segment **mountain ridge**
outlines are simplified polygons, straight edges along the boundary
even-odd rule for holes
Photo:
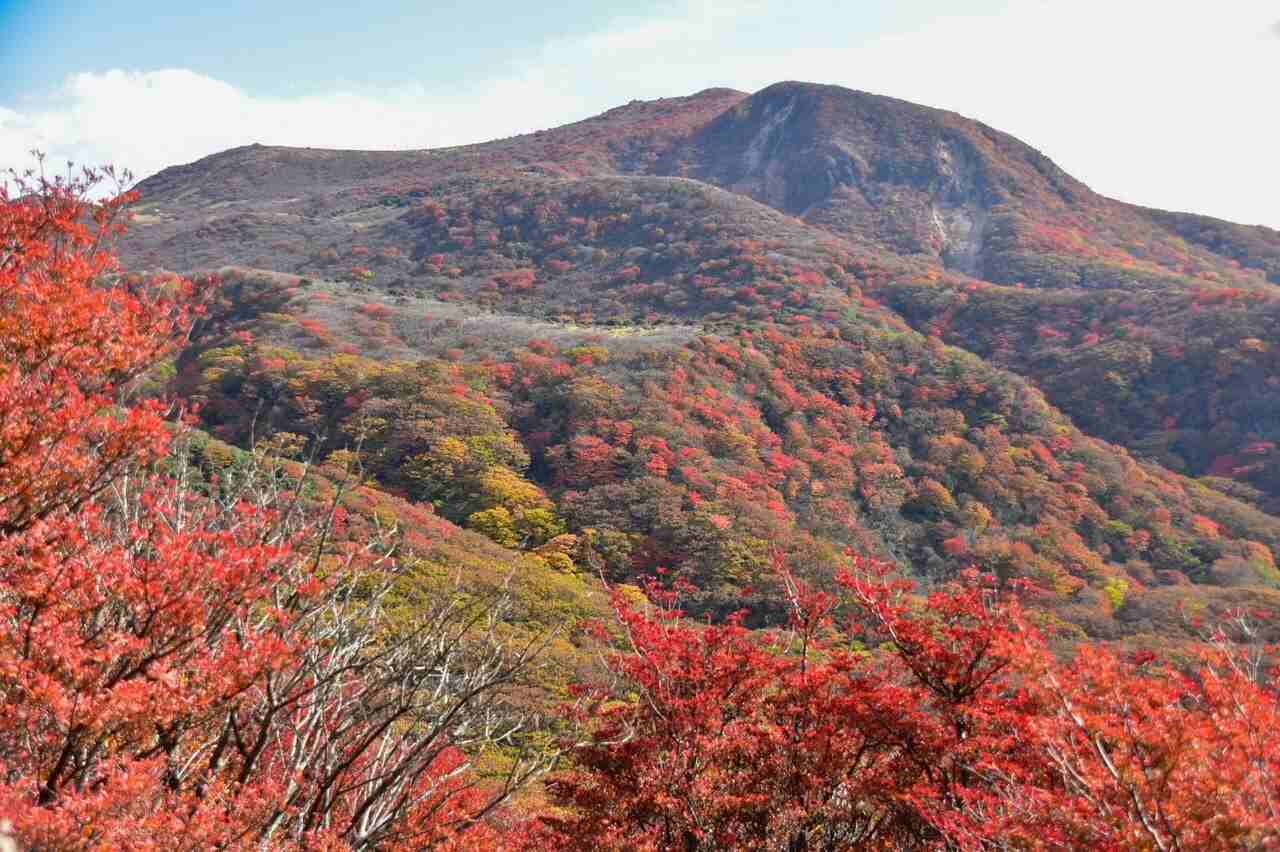
[[[572,124],[494,141],[447,148],[398,151],[352,151],[248,145],[165,170],[141,183],[138,189],[156,201],[174,197],[171,187],[223,182],[228,186],[210,197],[212,203],[241,200],[272,188],[275,203],[295,203],[297,193],[320,185],[357,194],[416,183],[430,185],[462,173],[516,172],[571,175],[642,174],[688,176],[746,194],[848,239],[885,245],[895,252],[920,255],[961,272],[1008,284],[1025,279],[1033,286],[1098,286],[1096,279],[1128,266],[1127,274],[1170,279],[1208,273],[1251,287],[1249,243],[1260,245],[1262,275],[1280,275],[1280,231],[1231,223],[1215,240],[1184,241],[1188,215],[1125,204],[1096,194],[1030,145],[960,114],[856,90],[791,81],[775,84],[751,95],[717,87],[684,97],[632,102]],[[743,135],[760,141],[761,120],[775,121],[784,108],[788,116],[778,129],[800,139],[765,158],[743,169]],[[1134,242],[1150,244],[1137,256],[1131,251]]]
[[[763,614],[777,609],[767,572],[773,547],[825,583],[843,546],[883,555],[932,582],[975,562],[1005,579],[1028,578],[1047,589],[1044,606],[1065,634],[1112,639],[1186,634],[1169,613],[1176,600],[1214,607],[1275,602],[1280,520],[1273,516],[1270,435],[1257,400],[1275,400],[1265,328],[1244,339],[1234,313],[1280,294],[1265,278],[1269,238],[1167,214],[1168,229],[1143,210],[1098,196],[1027,144],[956,114],[836,87],[789,82],[751,94],[715,88],[684,98],[634,102],[574,124],[509,139],[433,151],[351,152],[259,147],[239,148],[146,180],[124,256],[133,267],[193,270],[234,265],[272,273],[230,272],[216,311],[175,367],[181,394],[204,402],[205,425],[222,439],[245,443],[255,422],[309,436],[321,456],[364,441],[363,460],[380,486],[511,545],[529,504],[498,505],[427,474],[491,453],[473,422],[443,414],[437,389],[400,391],[416,364],[464,394],[463,408],[505,421],[505,482],[524,478],[581,546],[574,559],[617,581],[666,566],[696,580],[705,610],[724,615],[748,599]],[[1214,353],[1236,351],[1241,401],[1213,397]],[[1176,348],[1191,314],[1222,325],[1212,345]],[[1179,405],[1186,408],[1176,438],[1159,443]],[[468,488],[495,487],[476,460]],[[1226,431],[1248,396],[1249,416]]]

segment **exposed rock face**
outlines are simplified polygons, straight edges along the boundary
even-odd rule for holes
[[[1060,199],[1091,194],[1030,147],[958,115],[841,87],[788,82],[772,86],[738,103],[667,154],[664,167],[728,188],[846,236],[887,244],[899,252],[926,254],[970,275],[982,272],[987,224],[991,209],[1015,196],[1014,188],[1033,180],[1037,193]]]
[[[945,265],[976,277],[982,276],[982,252],[988,213],[978,205],[960,205],[951,207],[934,205],[932,212],[933,220],[942,246],[941,257]]]

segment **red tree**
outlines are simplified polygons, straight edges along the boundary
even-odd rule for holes
[[[277,629],[270,593],[289,555],[289,542],[273,534],[274,517],[246,506],[231,514],[198,502],[176,481],[145,472],[167,451],[170,439],[159,402],[120,405],[128,385],[174,344],[189,322],[190,285],[184,282],[127,282],[119,276],[109,244],[128,194],[90,205],[82,198],[99,176],[89,172],[77,177],[19,184],[25,195],[0,197],[0,525],[0,684],[6,709],[0,720],[0,811],[14,815],[23,840],[40,845],[127,845],[179,827],[198,836],[205,830],[189,818],[202,797],[217,801],[221,792],[205,782],[195,792],[182,782],[205,756],[188,748],[194,732],[293,650]],[[186,806],[175,800],[199,792]]]
[[[1002,600],[978,577],[920,598],[876,561],[860,560],[841,579],[843,600],[806,592],[796,584],[791,630],[766,634],[750,632],[735,621],[720,626],[690,625],[661,593],[656,607],[641,610],[618,599],[621,624],[631,650],[614,658],[615,688],[595,690],[583,716],[595,738],[577,757],[577,767],[554,778],[549,789],[570,815],[543,820],[563,848],[658,849],[1147,848],[1254,848],[1280,839],[1280,818],[1274,803],[1280,781],[1280,750],[1263,734],[1279,721],[1275,694],[1260,686],[1224,645],[1207,651],[1193,678],[1146,659],[1123,659],[1108,651],[1086,648],[1071,665],[1056,661],[1014,601]],[[853,611],[852,623],[838,629],[836,612]]]
[[[495,637],[501,604],[459,607],[449,594],[435,603],[421,595],[414,630],[393,632],[380,605],[398,580],[387,548],[376,542],[342,545],[336,511],[315,531],[298,519],[319,509],[296,500],[298,479],[262,455],[225,482],[200,483],[185,466],[160,402],[127,402],[129,384],[179,341],[191,319],[191,286],[185,282],[133,281],[119,276],[109,244],[128,194],[91,204],[84,198],[99,175],[87,171],[76,178],[22,182],[17,198],[0,191],[0,706],[0,817],[10,817],[21,843],[37,848],[236,848],[262,841],[274,847],[361,848],[445,841],[470,827],[532,769],[518,762],[506,784],[478,786],[456,744],[481,744],[514,728],[483,699],[511,681],[528,660],[525,651],[509,652]]]

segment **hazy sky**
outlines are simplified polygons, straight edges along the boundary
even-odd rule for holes
[[[1280,227],[1280,4],[1272,0],[1020,0],[677,0],[641,3],[628,0],[473,0],[466,2],[243,0],[191,3],[174,0],[0,0],[0,166],[24,166],[33,147],[60,159],[124,165],[140,175],[249,142],[325,147],[420,148],[479,141],[562,124],[631,100],[686,94],[715,85],[753,91],[785,78],[839,84],[957,111],[1019,136],[1100,192],[1134,202]]]

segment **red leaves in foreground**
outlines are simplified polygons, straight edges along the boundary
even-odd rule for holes
[[[119,280],[109,243],[127,194],[93,205],[82,198],[98,177],[89,171],[82,178],[41,180],[17,200],[0,193],[0,700],[0,814],[15,818],[22,842],[41,848],[156,846],[164,834],[198,846],[234,833],[217,750],[208,749],[204,733],[266,673],[280,668],[301,640],[276,629],[286,618],[270,597],[291,551],[272,514],[241,505],[228,513],[149,469],[171,443],[158,403],[121,408],[122,390],[177,342],[189,322],[189,284]],[[249,794],[237,806],[257,817],[272,799],[242,782]]]
[[[83,178],[38,182],[14,200],[0,186],[0,824],[28,849],[410,849],[451,844],[461,832],[482,839],[471,827],[531,771],[515,759],[508,780],[480,785],[456,743],[479,747],[517,726],[495,712],[498,692],[518,675],[525,660],[473,625],[500,622],[499,604],[422,600],[412,628],[392,635],[384,606],[396,581],[388,546],[377,540],[342,548],[334,513],[314,529],[298,517],[309,509],[282,468],[260,458],[224,479],[202,483],[184,465],[157,403],[127,406],[121,389],[176,343],[187,326],[189,285],[152,282],[133,285],[116,277],[108,240],[127,195],[92,205],[83,199],[97,176],[88,171]]]
[[[842,598],[806,591],[788,578],[793,612],[789,629],[765,633],[684,622],[672,596],[656,592],[651,610],[617,601],[628,652],[613,658],[614,685],[595,691],[580,720],[592,734],[572,769],[552,779],[548,791],[564,811],[517,826],[522,838],[500,837],[496,806],[538,768],[515,761],[496,791],[477,782],[457,748],[516,744],[521,722],[507,718],[501,690],[516,682],[528,656],[504,648],[501,608],[468,609],[460,597],[417,608],[409,626],[376,632],[394,582],[372,570],[344,581],[342,559],[329,560],[321,583],[298,552],[302,531],[284,524],[275,504],[229,497],[220,483],[204,494],[156,468],[169,443],[158,405],[122,406],[121,388],[145,370],[187,326],[186,284],[123,284],[103,243],[124,197],[87,207],[74,182],[41,184],[32,196],[0,199],[0,723],[0,818],[14,818],[21,842],[36,848],[525,848],[831,850],[929,848],[1253,849],[1280,844],[1280,710],[1260,660],[1220,638],[1186,669],[1086,646],[1066,665],[1054,658],[1022,610],[975,576],[920,597],[879,563],[856,559],[840,580]],[[580,469],[608,463],[601,444],[569,447]],[[272,473],[263,488],[289,489]]]
[[[117,231],[116,215],[134,196],[123,195],[90,207],[79,197],[89,184],[77,179],[55,182],[12,201],[2,188],[0,193],[0,532],[16,532],[59,507],[74,507],[102,488],[123,462],[159,455],[164,438],[155,405],[137,405],[124,414],[114,409],[119,390],[153,363],[188,325],[188,283],[139,287],[102,286],[103,278],[119,272],[108,242]]]
[[[755,634],[735,622],[710,627],[683,621],[669,596],[645,612],[619,599],[619,611],[631,651],[614,658],[615,688],[597,691],[586,715],[595,739],[549,787],[570,816],[543,820],[566,848],[645,849],[874,849],[943,848],[1196,849],[1254,848],[1280,841],[1280,748],[1273,739],[1280,722],[1275,693],[1258,684],[1225,642],[1208,647],[1191,677],[1143,657],[1126,660],[1104,649],[1085,647],[1066,665],[1055,660],[1014,600],[1001,600],[976,576],[920,598],[876,561],[859,560],[841,579],[843,601],[797,589],[790,630]]]

